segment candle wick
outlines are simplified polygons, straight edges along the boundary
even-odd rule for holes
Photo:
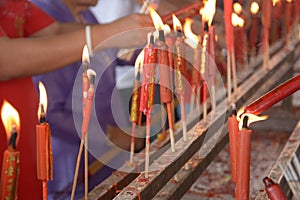
[[[164,32],[165,31],[161,30],[159,32],[159,41],[165,42],[165,37]]]
[[[243,126],[242,127],[246,129],[248,128],[248,118],[250,117],[246,116],[243,118]]]
[[[177,37],[180,38],[183,36],[182,31],[179,29],[177,29],[176,34],[177,32]]]
[[[232,114],[233,116],[237,116],[237,113],[236,106],[233,102],[232,107]]]
[[[40,124],[43,124],[45,121],[46,123],[45,112],[43,104],[40,104],[41,113],[40,114]]]
[[[9,142],[9,146],[12,147],[15,151],[16,149],[16,145],[17,135],[17,131],[15,126],[13,126],[11,132],[11,136]]]
[[[204,31],[207,32],[209,31],[209,26],[207,20],[204,24]]]

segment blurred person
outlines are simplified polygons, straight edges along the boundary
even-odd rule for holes
[[[82,49],[85,43],[85,33],[84,26],[80,24],[73,24],[59,23],[32,4],[26,0],[8,1],[10,0],[0,0],[0,105],[3,104],[4,99],[13,105],[19,113],[21,122],[21,127],[17,149],[21,152],[20,163],[20,173],[18,185],[18,199],[41,199],[42,195],[42,186],[41,182],[37,180],[36,156],[35,125],[38,124],[37,117],[37,112],[38,98],[30,76],[55,70],[80,59],[82,54]],[[96,25],[92,26],[92,35],[93,47],[120,31],[138,28],[152,26],[152,22],[149,16],[133,15],[119,20],[111,24],[103,25]],[[132,45],[142,45],[146,36],[146,32],[137,32],[137,35],[127,35],[125,42],[122,41],[112,40],[104,46],[98,48],[103,49],[119,46],[124,47],[132,47]],[[2,122],[0,124],[0,147],[1,151],[0,156],[2,162],[3,151],[7,148],[7,140]]]

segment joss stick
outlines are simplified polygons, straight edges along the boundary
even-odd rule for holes
[[[170,139],[172,152],[175,152],[174,128],[173,121],[171,102],[172,102],[172,95],[171,76],[171,72],[169,64],[168,51],[168,47],[165,42],[164,30],[159,30],[159,40],[157,45],[158,47],[158,65],[160,81],[160,93],[161,101],[162,103],[166,103],[167,107],[167,111],[169,128]]]
[[[140,107],[140,111],[144,112],[146,116],[146,134],[145,155],[145,176],[146,180],[148,178],[149,168],[149,162],[150,140],[150,132],[151,118],[151,114],[153,109],[154,101],[155,77],[156,58],[157,54],[157,49],[154,48],[154,38],[152,34],[149,37],[148,41],[148,45],[144,48],[144,62],[143,67],[142,86],[141,90]]]
[[[212,111],[216,111],[216,99],[215,82],[215,46],[215,29],[213,25],[209,26],[209,54],[211,59],[210,60],[209,72],[211,81],[211,97]]]
[[[131,104],[131,108],[130,117],[132,124],[131,146],[130,149],[130,164],[133,164],[133,160],[135,145],[135,132],[137,123],[139,123],[139,121],[141,114],[139,110],[140,102],[140,72],[139,70],[143,54],[143,50],[139,55],[136,60],[135,67],[135,77],[133,89]]]

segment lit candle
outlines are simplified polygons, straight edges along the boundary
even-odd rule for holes
[[[49,125],[46,121],[47,99],[47,95],[46,90],[44,86],[41,82],[39,82],[40,102],[38,113],[40,124],[36,125],[37,147],[37,175],[38,179],[43,181],[43,200],[47,199],[47,181],[49,180],[53,180],[53,157],[52,153],[51,134],[50,126]]]
[[[235,105],[233,105],[232,108],[232,114],[228,119],[228,128],[229,136],[230,154],[231,167],[232,181],[235,182],[236,182],[236,164],[237,156],[238,148],[237,150],[238,136],[239,129],[238,127],[238,123],[239,123],[236,116],[237,116]]]
[[[235,40],[235,56],[238,63],[243,64],[245,59],[245,52],[244,54],[246,47],[246,34],[244,28],[244,24],[245,22],[243,18],[239,17],[236,13],[232,13],[232,23],[234,27],[234,37],[239,39],[237,40]]]
[[[248,129],[249,125],[254,122],[263,120],[267,118],[267,116],[265,116],[259,117],[254,115],[248,114],[244,114],[241,118],[239,122],[239,130],[238,137],[236,165],[236,182],[235,199],[241,200],[239,199],[248,200],[249,198],[249,193],[250,173],[250,156],[251,140],[252,130]]]
[[[136,125],[139,121],[141,113],[139,110],[140,102],[140,96],[141,91],[140,86],[141,86],[140,79],[140,67],[141,67],[144,55],[144,51],[141,51],[141,52],[138,56],[135,63],[135,77],[131,102],[131,108],[130,117],[132,124],[132,133],[131,140],[130,159],[130,164],[133,164],[133,160],[135,145],[135,133]]]
[[[258,115],[267,109],[280,101],[300,89],[300,75],[298,75],[294,77],[283,83],[269,92],[258,99],[249,105],[245,108],[244,113],[249,113],[253,114]]]
[[[200,87],[202,80],[200,73],[200,56],[199,58],[200,52],[200,47],[199,43],[200,39],[197,35],[192,32],[191,27],[192,23],[192,19],[188,18],[185,20],[184,27],[184,32],[186,39],[185,38],[185,43],[189,45],[194,51],[193,61],[192,74],[192,90],[190,100],[190,113],[191,115],[194,108],[194,105],[195,99],[196,101],[198,106],[200,99],[200,93],[198,97],[197,92]],[[196,100],[195,95],[196,97],[197,95],[197,100]]]
[[[185,92],[184,78],[186,77],[186,71],[185,54],[185,50],[184,37],[182,33],[182,26],[178,18],[174,15],[173,16],[173,28],[177,35],[177,38],[175,44],[175,50],[176,54],[174,62],[174,77],[175,89],[176,93],[180,96],[181,119],[183,131],[183,138],[185,139],[187,138],[186,133],[187,135],[186,119],[185,100],[184,96]]]
[[[1,177],[0,188],[0,199],[3,200],[12,199],[17,199],[18,184],[19,168],[19,164],[20,152],[16,150],[17,146],[18,138],[19,138],[18,133],[20,129],[20,120],[19,115],[16,109],[10,104],[5,100],[1,110],[1,115],[2,121],[5,127],[6,132],[9,143],[8,149],[4,151],[3,157]]]
[[[250,32],[249,44],[250,48],[250,55],[251,57],[255,57],[256,55],[256,48],[258,37],[258,21],[257,12],[259,11],[259,7],[258,3],[254,1],[251,4],[250,10],[252,15],[252,20]]]
[[[148,40],[148,44],[144,49],[144,62],[143,66],[142,85],[141,91],[140,106],[140,111],[143,112],[146,116],[146,134],[145,157],[145,178],[147,179],[149,175],[149,166],[150,136],[151,114],[153,110],[154,100],[155,79],[156,71],[157,50],[154,46],[154,38],[152,34],[150,34]]]

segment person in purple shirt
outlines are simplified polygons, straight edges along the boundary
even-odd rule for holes
[[[48,182],[48,187],[49,199],[66,199],[70,194],[72,186],[75,167],[81,135],[80,134],[82,117],[81,102],[81,76],[83,68],[80,61],[61,69],[45,74],[33,77],[36,85],[41,80],[45,85],[48,96],[48,101],[47,120],[51,126],[54,163],[54,180]],[[118,91],[114,91],[115,85],[115,66],[124,64],[117,56],[118,49],[109,49],[99,52],[95,52],[91,57],[91,66],[97,73],[95,99],[96,116],[92,114],[89,129],[89,144],[93,152],[89,159],[91,162],[111,148],[110,146],[106,145],[108,142],[105,136],[106,131],[108,125],[115,126],[128,126],[128,119],[125,119],[125,114],[121,107],[121,103],[118,97]],[[97,5],[97,0],[30,0],[59,22],[79,22],[86,24],[98,23],[96,19],[87,7]],[[109,166],[105,166],[93,176],[89,178],[89,190],[110,175],[113,169]],[[81,171],[79,175],[77,191],[77,197],[83,197],[83,168],[81,165]],[[112,108],[118,111],[117,115],[113,114]],[[129,158],[123,155],[123,159],[118,159],[124,161]],[[123,163],[118,162],[115,166]]]

